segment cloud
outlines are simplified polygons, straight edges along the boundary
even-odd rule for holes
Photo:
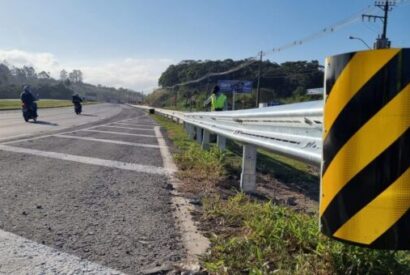
[[[80,68],[84,73],[84,80],[91,83],[97,83],[117,87],[126,87],[138,90],[150,91],[157,86],[158,79],[161,74],[173,61],[169,59],[139,59],[127,58],[127,59],[116,61],[117,62],[104,63],[98,66],[85,66]]]
[[[103,61],[96,65],[84,65],[79,62],[70,62],[70,66],[65,66],[59,62],[55,55],[48,53],[33,53],[15,49],[11,50],[0,50],[0,61],[17,67],[28,66],[33,66],[38,72],[43,70],[50,73],[55,78],[59,78],[59,72],[63,69],[70,71],[74,69],[79,69],[83,72],[84,82],[95,84],[100,84],[105,86],[130,88],[139,91],[143,90],[144,92],[151,91],[157,86],[158,79],[161,73],[174,61],[170,59],[144,59],[128,58],[112,61]]]
[[[51,72],[57,70],[60,66],[57,61],[53,54],[47,53],[31,53],[19,50],[14,49],[12,50],[0,50],[0,61],[5,62],[12,65],[16,67],[28,66],[32,66],[39,71],[43,70]]]

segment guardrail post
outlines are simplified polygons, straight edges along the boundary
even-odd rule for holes
[[[210,142],[210,133],[209,131],[204,129],[203,131],[202,144],[201,146],[203,150],[208,150],[210,146],[209,144]]]
[[[243,147],[242,170],[240,183],[240,187],[242,191],[246,193],[250,192],[254,192],[256,189],[256,162],[257,150],[256,146],[248,144],[244,144]]]
[[[217,136],[217,145],[221,150],[225,150],[226,146],[226,138],[224,136],[218,135]]]
[[[196,141],[200,144],[202,144],[202,128],[198,127],[196,127]]]
[[[187,127],[188,135],[190,139],[194,139],[195,135],[195,129],[193,125],[189,124],[187,124]]]

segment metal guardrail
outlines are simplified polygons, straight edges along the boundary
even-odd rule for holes
[[[312,102],[297,103],[271,107],[233,111],[211,112],[182,112],[145,106],[135,106],[146,110],[155,109],[155,113],[160,114],[184,125],[190,137],[196,139],[204,149],[209,147],[210,134],[217,134],[217,143],[220,148],[225,148],[226,138],[237,141],[243,144],[243,153],[241,183],[241,189],[245,192],[254,192],[256,188],[256,171],[257,147],[264,148],[287,157],[320,167],[322,159],[322,139],[323,117],[323,101],[310,101]]]
[[[267,149],[279,154],[308,163],[313,165],[320,166],[322,155],[322,135],[323,113],[323,101],[312,101],[310,102],[298,103],[264,108],[217,112],[198,112],[188,113],[158,108],[154,108],[155,112],[185,124],[189,129],[189,126],[194,126],[239,142],[250,144]],[[138,107],[148,109],[152,107],[142,106]]]

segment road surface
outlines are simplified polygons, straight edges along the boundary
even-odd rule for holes
[[[13,137],[21,137],[29,135],[44,133],[53,130],[58,130],[69,127],[82,125],[83,124],[94,122],[111,117],[120,113],[122,109],[120,105],[110,104],[97,104],[93,105],[87,105],[83,106],[83,114],[80,116],[75,116],[73,107],[59,108],[53,108],[39,109],[38,112],[39,115],[38,122],[34,124],[30,121],[29,123],[24,122],[21,110],[5,111],[0,111],[0,141]]]
[[[179,261],[185,255],[180,234],[175,224],[168,166],[164,164],[164,144],[158,126],[151,118],[141,111],[128,106],[109,104],[84,106],[84,115],[76,116],[71,108],[48,109],[40,110],[40,123],[25,123],[19,111],[0,111],[0,274],[122,274],[137,274]]]

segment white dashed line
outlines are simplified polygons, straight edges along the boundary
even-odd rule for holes
[[[54,135],[54,137],[72,139],[77,139],[82,140],[99,142],[117,144],[122,145],[126,145],[140,147],[155,148],[159,148],[162,146],[150,144],[137,143],[121,141],[116,140],[104,139],[95,138],[78,136],[65,135],[57,134],[59,135]]]
[[[97,158],[87,157],[62,153],[43,151],[33,149],[17,147],[6,145],[0,144],[0,150],[12,152],[17,153],[27,154],[62,160],[75,162],[94,165],[133,171],[144,173],[165,175],[172,171],[168,171],[161,167],[157,167],[153,166],[122,162],[118,161],[101,159]]]
[[[153,135],[138,134],[126,133],[120,132],[106,131],[95,130],[89,129],[85,129],[87,130],[80,130],[76,132],[89,132],[104,133],[111,134],[124,135],[131,136],[148,137],[155,137],[157,136]]]

